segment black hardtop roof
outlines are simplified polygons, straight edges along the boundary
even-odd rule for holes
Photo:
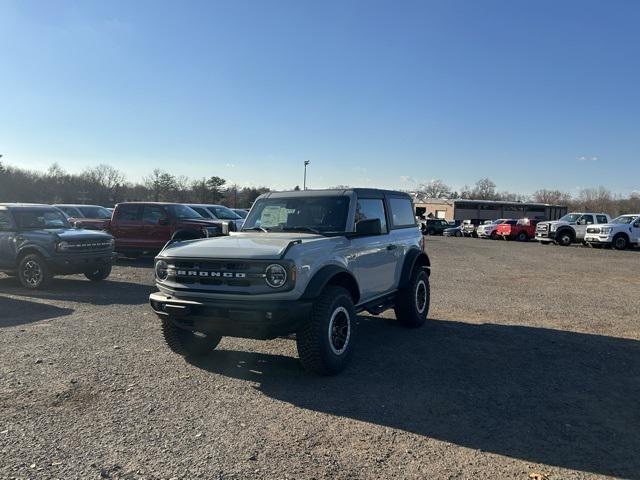
[[[287,191],[273,192],[268,192],[262,195],[258,198],[284,198],[307,197],[330,196],[346,196],[354,194],[360,197],[377,197],[381,198],[387,196],[405,197],[411,200],[411,198],[409,194],[405,192],[390,190],[370,188],[346,188],[344,189],[328,189]]]

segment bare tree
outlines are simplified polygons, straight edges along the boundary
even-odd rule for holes
[[[451,188],[442,181],[443,180],[435,179],[428,182],[423,183],[418,186],[418,190],[422,193],[428,198],[447,198],[451,196]]]
[[[561,205],[567,205],[571,202],[572,198],[571,194],[567,192],[563,192],[559,190],[540,189],[535,192],[532,197],[534,201],[541,203]]]
[[[496,200],[498,196],[497,197],[496,190],[496,185],[493,181],[488,178],[484,178],[477,181],[473,190],[472,191],[472,196],[474,199],[485,200]]]

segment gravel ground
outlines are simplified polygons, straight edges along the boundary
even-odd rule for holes
[[[293,340],[259,341],[225,338],[209,359],[195,365],[173,354],[163,345],[157,321],[145,303],[153,287],[150,261],[121,262],[107,282],[94,284],[79,276],[57,279],[47,293],[30,293],[19,288],[14,280],[0,275],[0,478],[122,479],[217,478],[476,478],[528,478],[531,471],[545,474],[551,479],[620,477],[640,480],[640,251],[621,252],[483,240],[429,237],[426,244],[433,263],[431,319],[427,327],[413,331],[402,329],[389,313],[382,318],[360,316],[356,351],[349,368],[338,377],[318,378],[305,373],[298,364]]]

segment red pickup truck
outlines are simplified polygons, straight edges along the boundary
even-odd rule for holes
[[[145,252],[158,252],[170,239],[184,240],[222,235],[235,227],[228,222],[206,219],[189,207],[181,204],[150,202],[129,202],[116,205],[111,219],[100,222],[89,220],[93,227],[109,232],[115,239],[115,251],[132,256],[140,255]],[[81,220],[76,222],[76,226],[86,228],[85,223]]]
[[[527,241],[535,237],[535,230],[538,220],[533,220],[525,218],[519,220],[514,224],[505,223],[497,225],[496,234],[503,239],[511,240],[515,239],[519,241]]]

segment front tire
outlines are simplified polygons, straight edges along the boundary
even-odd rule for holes
[[[455,237],[458,237],[459,238],[463,236],[463,235],[460,231],[456,231],[455,233]]]
[[[570,246],[573,242],[574,238],[572,233],[568,231],[561,231],[561,232],[557,234],[557,241],[559,245],[564,246]]]
[[[91,281],[95,282],[102,281],[108,278],[112,270],[112,265],[104,265],[95,268],[94,270],[88,271],[84,273],[85,277]]]
[[[44,258],[38,254],[27,254],[20,260],[18,268],[18,277],[21,284],[26,288],[32,290],[43,288],[50,282],[52,275],[48,266]]]
[[[351,356],[355,322],[356,316],[352,297],[346,289],[336,286],[328,286],[316,300],[313,305],[310,319],[299,330],[296,335],[296,341],[299,358],[304,368],[309,371],[321,375],[331,375],[341,372],[346,366]]]
[[[408,285],[399,291],[395,308],[396,319],[404,326],[412,328],[416,328],[422,326],[425,322],[427,318],[430,304],[430,292],[429,277],[423,268],[414,268],[411,278]]]
[[[528,235],[525,233],[527,232],[520,232],[517,237],[517,240],[521,242],[524,242],[528,240]]]
[[[170,319],[162,319],[162,332],[166,343],[173,352],[179,355],[187,357],[202,357],[212,352],[220,342],[222,337],[218,335],[196,333],[188,330],[177,327]]]
[[[624,235],[623,234],[619,234],[614,237],[612,244],[613,248],[617,250],[624,250],[628,248],[629,244],[628,238]]]

